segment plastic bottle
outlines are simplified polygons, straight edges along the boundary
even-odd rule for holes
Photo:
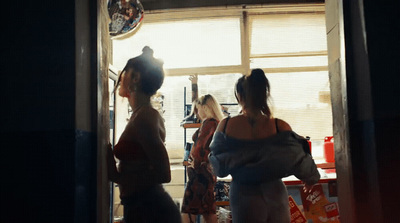
[[[325,161],[328,163],[335,162],[334,151],[334,149],[333,136],[326,136],[324,140],[324,151]]]

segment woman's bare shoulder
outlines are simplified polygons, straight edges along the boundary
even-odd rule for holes
[[[280,132],[281,131],[291,131],[292,129],[290,125],[285,121],[281,119],[277,118],[276,120],[277,122],[277,126]]]
[[[227,122],[232,123],[232,122],[235,123],[239,120],[241,119],[241,115],[236,115],[238,116],[230,116],[226,117],[220,121],[218,126],[217,131],[223,132],[225,128],[229,128]]]
[[[227,123],[227,118],[229,117],[226,117],[222,119],[219,123],[217,127],[216,131],[222,132],[224,128],[226,121]]]
[[[162,119],[158,111],[151,107],[144,107],[138,111],[136,115],[135,113],[128,122],[125,131],[130,131],[134,132],[140,129],[141,130],[146,129],[150,129],[158,127],[161,119]]]

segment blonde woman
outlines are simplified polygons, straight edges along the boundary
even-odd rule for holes
[[[188,176],[189,180],[186,186],[184,195],[182,208],[183,216],[183,222],[195,222],[196,215],[202,215],[204,219],[207,223],[217,223],[216,211],[216,207],[214,195],[214,187],[216,183],[216,178],[212,173],[208,158],[210,151],[209,147],[211,140],[220,120],[224,117],[222,113],[221,108],[217,100],[212,95],[208,94],[195,100],[194,103],[201,121],[201,127],[194,133],[193,137],[194,144],[189,157]]]

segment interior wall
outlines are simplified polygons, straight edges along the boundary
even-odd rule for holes
[[[375,150],[373,154],[367,154],[368,158],[365,163],[365,166],[370,165],[370,156],[376,160],[377,180],[376,178],[377,185],[371,183],[372,189],[379,189],[380,199],[382,210],[382,217],[381,222],[394,222],[398,221],[398,198],[400,198],[400,190],[397,189],[394,183],[400,171],[400,74],[399,54],[400,50],[400,33],[396,27],[400,27],[400,20],[398,16],[399,1],[392,1],[378,4],[374,1],[368,0],[363,1],[364,21],[363,21],[367,35],[365,43],[368,48],[368,55],[370,75],[372,108],[373,113],[371,129],[373,129],[373,140],[367,138],[362,142],[367,145],[373,143]],[[360,214],[365,213],[364,210],[360,210]],[[361,78],[364,78],[364,74],[360,74]]]
[[[351,147],[350,153],[352,164],[353,176],[352,181],[354,188],[354,198],[356,202],[355,209],[358,223],[367,221],[378,222],[382,222],[382,213],[381,196],[379,193],[378,175],[376,155],[377,148],[375,144],[375,134],[373,114],[373,104],[371,86],[372,85],[371,78],[373,74],[370,69],[370,62],[368,56],[368,46],[365,42],[369,35],[365,29],[364,8],[361,0],[356,2],[344,2],[344,8],[343,12],[345,21],[346,63],[347,82],[348,86],[347,93],[348,99],[348,116],[349,130],[350,134],[349,143]],[[375,213],[371,216],[362,215],[364,212]]]
[[[74,222],[75,216],[76,185],[77,175],[75,171],[76,146],[81,142],[86,147],[91,138],[82,135],[82,141],[76,143],[75,110],[76,97],[75,54],[75,5],[73,1],[49,2],[19,1],[17,2],[4,2],[3,8],[7,9],[4,31],[2,48],[1,75],[3,84],[1,88],[2,104],[0,119],[0,142],[2,165],[1,207],[0,222]],[[85,214],[89,219],[96,215],[90,212]],[[86,207],[90,210],[93,205],[89,200]],[[90,183],[93,178],[89,175],[85,179]],[[84,196],[89,197],[92,193],[88,191]],[[18,13],[9,13],[16,9]],[[85,163],[91,163],[89,158]]]
[[[395,58],[399,50],[399,34],[393,32],[393,27],[399,27],[399,20],[395,18],[395,3],[376,4],[371,1],[356,1],[326,0],[329,63],[334,121],[335,151],[341,221],[346,222],[398,222],[396,211],[396,200],[399,196],[399,191],[393,187],[393,177],[397,175],[400,165],[399,142],[398,137],[400,126],[400,81],[399,76],[400,70]]]
[[[98,71],[106,75],[106,69],[98,67],[99,47],[106,51],[105,45],[99,46],[97,39],[97,0],[60,1],[59,2],[47,1],[38,2],[32,1],[4,2],[3,7],[12,10],[18,9],[18,13],[8,13],[4,29],[8,30],[1,50],[2,58],[1,72],[4,85],[0,88],[3,96],[1,109],[0,141],[2,150],[2,166],[1,209],[0,222],[97,222],[95,221],[108,222],[108,218],[100,217],[108,214],[109,202],[98,202],[98,194],[103,193],[97,186],[97,135],[97,118],[102,117],[102,129],[108,121],[104,112],[98,114],[99,104],[97,94],[98,87],[97,78]],[[108,24],[107,17],[103,16],[103,24]],[[104,206],[106,211],[102,211],[96,207]]]
[[[330,84],[333,124],[333,131],[335,151],[336,170],[338,182],[338,192],[340,212],[340,217],[342,222],[355,222],[355,205],[353,183],[352,181],[353,177],[349,140],[350,136],[348,129],[348,109],[346,76],[345,45],[344,39],[343,6],[341,0],[326,0],[325,7],[328,54],[328,61]]]
[[[108,8],[107,6],[108,0],[97,0],[93,2],[91,15],[93,19],[91,24],[92,38],[91,45],[96,48],[92,50],[91,64],[94,66],[91,70],[91,77],[94,82],[91,88],[92,90],[92,101],[96,103],[96,106],[92,107],[97,112],[92,116],[96,117],[96,123],[93,125],[96,132],[96,137],[97,143],[96,147],[97,161],[97,179],[96,183],[97,187],[96,193],[97,222],[102,223],[110,222],[112,218],[112,211],[110,208],[110,192],[111,190],[107,175],[106,154],[110,141],[110,125],[109,102],[109,61],[111,60],[109,26],[109,21]]]

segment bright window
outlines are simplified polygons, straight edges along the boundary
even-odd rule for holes
[[[328,62],[327,56],[306,56],[302,57],[280,57],[258,58],[252,58],[250,61],[250,67],[253,68],[274,68],[295,67],[304,67],[323,66],[327,66]]]
[[[283,73],[272,73],[267,75],[271,85],[271,103],[274,115],[288,122],[294,131],[303,136],[310,136],[312,140],[321,140],[326,136],[332,134],[332,114],[330,103],[330,98],[324,95],[329,91],[329,80],[327,71],[322,72]]]
[[[283,14],[273,15],[253,16],[251,27],[251,55],[262,54],[285,53],[301,52],[320,51],[327,50],[326,32],[325,23],[325,14],[310,14],[306,13],[304,14]]]
[[[239,18],[221,18],[219,19],[204,19],[181,21],[174,21],[168,22],[164,21],[155,23],[144,23],[140,29],[133,37],[123,40],[117,41],[113,41],[114,65],[118,67],[123,67],[128,59],[141,53],[142,48],[147,45],[154,49],[155,57],[164,59],[164,68],[168,69],[173,68],[207,67],[212,66],[240,65],[241,61],[240,28]]]
[[[254,14],[250,9],[245,20],[241,12],[218,17],[206,10],[200,14],[204,15],[197,18],[192,15],[188,18],[179,15],[171,19],[153,19],[146,24],[146,18],[139,31],[131,37],[123,40],[113,40],[113,66],[122,69],[128,59],[140,54],[143,47],[147,45],[154,49],[155,57],[162,59],[164,63],[164,67],[168,72],[163,85],[159,92],[164,96],[163,107],[165,111],[163,115],[167,131],[167,149],[183,149],[184,143],[183,128],[179,125],[184,116],[184,103],[191,104],[191,84],[188,78],[192,74],[199,73],[199,95],[212,94],[222,103],[236,103],[234,92],[234,84],[241,75],[246,75],[245,70],[256,68],[263,68],[271,84],[273,116],[286,120],[298,134],[305,136],[310,136],[313,143],[321,143],[324,137],[332,134],[332,116],[330,100],[329,80],[327,64],[327,46],[325,24],[325,17],[322,4],[321,10],[303,12],[299,11],[285,13],[281,10],[277,13],[271,13],[271,9],[264,13],[258,9]],[[232,105],[229,109],[232,115],[236,115],[240,108]],[[187,136],[189,141],[194,129],[188,129]],[[242,50],[251,53],[242,55]],[[186,103],[184,92],[186,86]]]
[[[165,120],[165,124],[167,129],[167,146],[170,148],[179,148],[184,146],[184,140],[183,129],[180,125],[180,123],[184,117],[184,104],[191,104],[191,83],[188,78],[188,76],[178,76],[174,77],[168,77],[166,78],[162,87],[159,91],[164,95],[164,108],[165,112],[163,116]],[[215,96],[220,103],[237,103],[234,94],[234,85],[237,79],[243,75],[241,74],[222,74],[218,75],[200,75],[198,84],[199,90],[199,96],[207,94],[211,94]],[[228,111],[233,115],[237,115],[239,112],[239,106],[228,106]],[[191,137],[195,129],[187,129],[187,135],[189,141]],[[186,87],[186,101],[184,101],[185,98],[184,91]]]

